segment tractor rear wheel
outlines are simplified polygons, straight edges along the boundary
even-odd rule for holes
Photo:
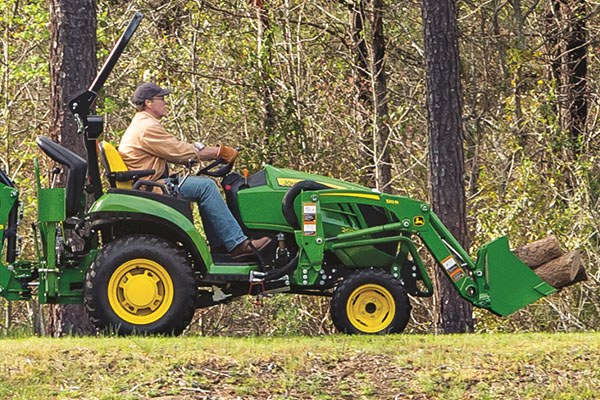
[[[97,328],[123,334],[157,334],[178,335],[185,329],[193,317],[197,295],[197,284],[189,261],[185,251],[168,241],[159,237],[150,235],[130,235],[115,240],[103,248],[97,255],[87,272],[84,291],[84,303],[93,323]]]
[[[351,334],[377,334],[398,333],[403,331],[408,323],[411,307],[407,293],[399,281],[384,271],[373,269],[358,271],[343,280],[335,290],[331,302],[331,314],[333,323],[338,331]]]

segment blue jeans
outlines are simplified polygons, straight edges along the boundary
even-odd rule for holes
[[[215,182],[209,178],[194,176],[190,176],[179,189],[181,194],[187,199],[197,202],[205,231],[207,237],[211,248],[223,246],[230,251],[247,238],[224,201]]]

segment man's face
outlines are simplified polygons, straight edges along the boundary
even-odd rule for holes
[[[167,111],[166,99],[162,96],[156,96],[149,100],[146,100],[146,111],[148,112],[156,118],[160,119],[166,115],[168,110]]]

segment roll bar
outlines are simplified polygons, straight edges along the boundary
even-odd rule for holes
[[[99,92],[109,76],[129,41],[133,35],[143,17],[142,13],[138,11],[133,17],[125,30],[117,42],[94,80],[86,92],[81,94],[69,102],[69,108],[77,120],[79,118],[85,127],[90,110],[93,106]]]
[[[97,146],[97,139],[103,131],[103,121],[102,116],[89,115],[100,91],[141,21],[143,14],[138,11],[133,17],[112,50],[99,72],[87,91],[79,95],[69,102],[69,108],[77,122],[79,134],[84,134],[87,153],[88,172],[89,182],[96,201],[103,193],[98,165]]]

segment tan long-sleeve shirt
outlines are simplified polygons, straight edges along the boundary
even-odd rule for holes
[[[129,126],[122,137],[118,150],[122,158],[129,170],[141,170],[154,169],[155,173],[151,176],[145,178],[156,182],[163,176],[167,162],[182,164],[187,163],[189,159],[211,159],[197,150],[194,145],[179,140],[167,132],[157,119],[147,112],[142,111],[136,113]]]

